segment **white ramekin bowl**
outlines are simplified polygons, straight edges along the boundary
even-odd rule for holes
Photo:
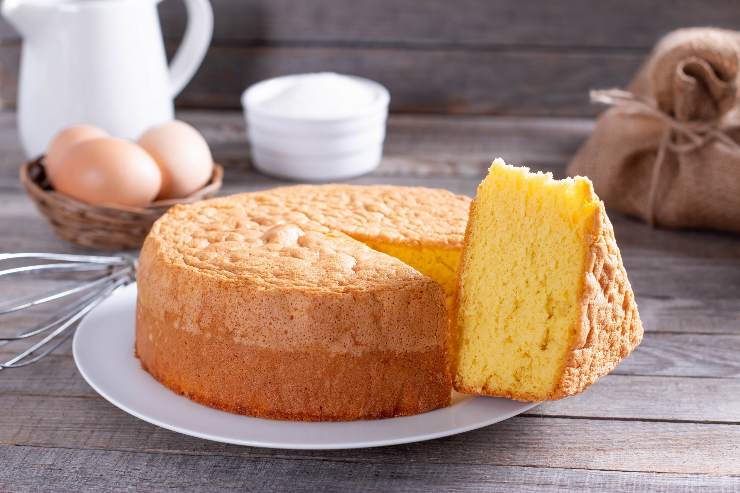
[[[247,130],[248,138],[253,147],[259,147],[279,152],[302,155],[333,155],[347,153],[361,150],[371,147],[382,146],[385,135],[385,126],[383,121],[383,126],[379,125],[375,127],[352,133],[316,137],[286,132],[276,132],[265,129],[257,125],[250,125]]]
[[[305,181],[325,181],[348,178],[369,172],[377,167],[381,159],[390,97],[388,91],[381,85],[371,80],[355,77],[351,78],[367,87],[374,94],[369,103],[359,107],[349,115],[338,117],[300,117],[274,114],[263,109],[260,105],[302,75],[294,75],[265,80],[250,87],[241,95],[253,162],[256,168],[267,174],[289,179]]]
[[[312,182],[320,182],[330,180],[350,178],[370,172],[378,166],[382,157],[382,145],[371,147],[348,153],[331,156],[323,155],[299,155],[287,152],[280,152],[252,145],[252,159],[255,167],[263,173],[281,178]]]

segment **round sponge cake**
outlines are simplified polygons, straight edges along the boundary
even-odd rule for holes
[[[328,185],[287,187],[172,207],[155,225],[144,243],[139,263],[135,350],[144,368],[167,387],[207,405],[248,415],[297,420],[347,420],[410,415],[449,405],[451,392],[447,335],[447,300],[452,291],[468,215],[469,199],[443,190],[381,186]]]

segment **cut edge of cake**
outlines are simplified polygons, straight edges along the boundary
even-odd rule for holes
[[[459,323],[462,284],[467,262],[467,250],[479,213],[478,195],[471,205],[469,222],[466,229],[465,242],[458,272],[458,288],[453,299],[452,312],[451,340],[453,385],[455,390],[463,393],[510,398],[525,401],[555,400],[582,392],[597,380],[611,371],[638,346],[642,338],[643,330],[633,292],[616,242],[612,225],[608,218],[603,202],[595,195],[590,179],[583,177],[560,180],[577,184],[586,182],[592,199],[598,204],[594,213],[592,226],[584,240],[588,242],[581,285],[578,289],[578,322],[572,329],[567,351],[557,372],[559,376],[550,390],[543,393],[533,393],[508,389],[499,389],[486,385],[479,387],[469,385],[459,371],[462,332]],[[528,168],[519,168],[529,175],[545,175],[549,181],[556,182],[550,173],[530,173]],[[491,169],[496,166],[514,167],[506,164],[499,157],[491,164]]]

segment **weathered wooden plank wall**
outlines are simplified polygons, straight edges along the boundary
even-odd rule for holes
[[[215,38],[204,65],[192,83],[178,99],[180,107],[213,108],[239,108],[239,93],[249,84],[268,77],[289,73],[325,70],[352,73],[376,79],[388,86],[393,96],[392,109],[398,112],[557,116],[588,116],[597,110],[588,104],[587,89],[625,84],[657,38],[669,30],[684,26],[709,25],[732,28],[740,27],[740,4],[735,0],[604,0],[597,2],[586,0],[524,2],[517,0],[383,0],[356,2],[337,0],[212,0],[215,12]],[[3,22],[0,26],[0,96],[8,106],[14,105],[19,55],[19,39],[11,27]],[[170,46],[175,47],[184,27],[184,9],[180,2],[166,0],[160,6],[163,30]]]

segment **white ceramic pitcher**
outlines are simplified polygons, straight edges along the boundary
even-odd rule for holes
[[[23,39],[18,95],[18,125],[23,147],[29,159],[42,154],[55,133],[70,124],[85,123],[95,125],[118,137],[134,139],[151,126],[174,118],[173,99],[192,78],[206,53],[213,30],[213,13],[208,0],[184,0],[188,13],[188,21],[184,39],[168,69],[157,10],[158,0],[4,0],[1,12],[20,33]]]

